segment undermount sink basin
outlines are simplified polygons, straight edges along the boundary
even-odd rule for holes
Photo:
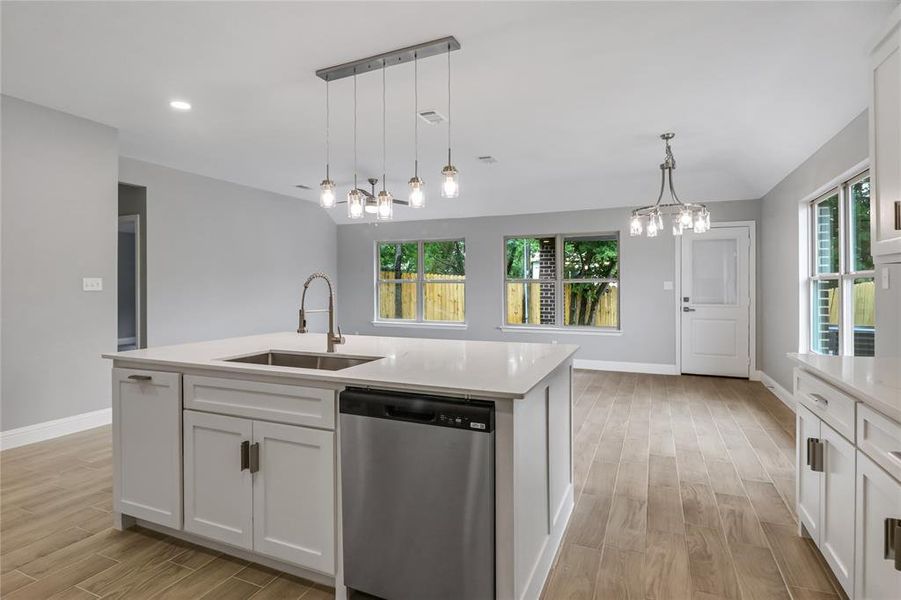
[[[306,369],[314,369],[335,371],[377,360],[381,357],[356,357],[327,354],[270,351],[246,356],[224,359],[226,361]]]

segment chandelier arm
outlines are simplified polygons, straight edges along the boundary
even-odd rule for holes
[[[654,206],[658,206],[661,202],[664,190],[665,184],[665,173],[666,173],[665,169],[661,166],[661,180],[660,189],[657,200]]]
[[[676,203],[680,205],[685,205],[678,197],[675,191],[673,181],[673,174],[671,169],[669,172],[669,189],[672,197],[676,202]]]

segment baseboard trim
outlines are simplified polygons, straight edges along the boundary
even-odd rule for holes
[[[673,364],[626,362],[579,359],[574,359],[573,364],[574,369],[605,371],[610,371],[651,374],[679,375],[678,367]]]
[[[55,438],[109,424],[112,420],[111,407],[100,410],[89,412],[0,432],[0,450],[6,450]]]
[[[767,374],[761,371],[760,374],[760,382],[788,407],[794,412],[796,407],[792,392],[788,391]]]

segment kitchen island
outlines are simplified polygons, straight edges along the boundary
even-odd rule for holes
[[[348,336],[335,354],[326,354],[327,335],[286,332],[107,354],[113,361],[114,516],[119,529],[137,524],[335,587],[337,598],[346,596],[342,526],[342,449],[353,443],[353,431],[342,431],[339,398],[342,391],[392,393],[453,401],[452,405],[490,405],[493,409],[493,460],[494,586],[496,598],[538,598],[573,508],[571,360],[578,346],[359,336]]]

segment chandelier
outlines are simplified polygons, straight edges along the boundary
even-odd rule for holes
[[[683,202],[679,200],[674,188],[672,172],[676,169],[676,164],[669,141],[675,137],[675,133],[665,133],[659,136],[665,142],[665,161],[660,164],[661,174],[660,190],[655,204],[635,209],[631,213],[630,236],[640,236],[644,230],[648,237],[655,237],[663,230],[664,222],[664,217],[671,218],[673,235],[682,235],[684,230],[690,230],[700,234],[710,229],[710,213],[704,204]],[[665,203],[661,202],[667,183],[672,202]]]
[[[452,162],[451,143],[451,52],[460,49],[460,43],[452,36],[384,53],[316,71],[316,75],[326,82],[326,113],[325,134],[326,162],[325,178],[320,185],[320,206],[329,210],[339,204],[346,204],[348,218],[356,220],[373,213],[378,220],[388,220],[393,218],[394,205],[422,208],[425,204],[425,182],[418,175],[418,122],[419,118],[418,95],[418,63],[420,59],[442,54],[447,55],[447,149],[448,161],[441,171],[442,181],[440,189],[442,198],[457,198],[459,194],[459,172]],[[413,88],[414,106],[413,175],[408,184],[407,200],[396,199],[386,188],[386,68],[409,62],[413,63],[414,80]],[[358,187],[357,160],[357,75],[380,69],[382,76],[382,189],[376,195],[375,188],[378,178],[368,178],[372,192]],[[346,77],[353,77],[353,183],[344,201],[337,201],[336,186],[330,175],[330,109],[329,82]]]

